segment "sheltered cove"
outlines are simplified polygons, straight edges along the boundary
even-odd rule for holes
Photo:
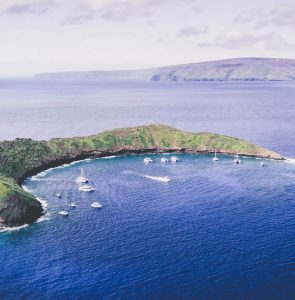
[[[281,160],[285,159],[278,153],[255,145],[243,140],[227,136],[209,133],[194,133],[186,132],[164,125],[151,125],[131,128],[116,129],[85,137],[63,138],[57,138],[46,141],[36,141],[29,139],[18,139],[11,141],[0,141],[0,226],[18,226],[36,221],[42,214],[42,207],[40,202],[32,195],[24,191],[20,186],[25,179],[49,168],[55,167],[68,163],[89,158],[97,158],[115,155],[125,155],[169,152],[174,153],[212,153],[216,150],[219,154],[236,154],[238,149],[241,156],[245,156]]]

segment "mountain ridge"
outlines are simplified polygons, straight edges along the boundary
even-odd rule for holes
[[[156,81],[295,81],[295,59],[279,58],[269,58],[249,57],[247,58],[236,58],[194,63],[185,64],[138,70],[124,70],[102,71],[89,71],[41,73],[34,75],[35,78],[40,79],[73,80],[133,80]]]

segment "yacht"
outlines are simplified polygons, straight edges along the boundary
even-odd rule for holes
[[[219,161],[219,158],[218,158],[215,150],[215,155],[213,159],[213,161]]]
[[[62,210],[58,212],[58,214],[64,216],[68,216],[68,212],[64,210]]]
[[[172,156],[170,160],[172,161],[170,162],[178,162],[179,160],[179,158],[175,156]]]
[[[81,168],[81,172],[80,176],[77,177],[76,180],[77,183],[88,183],[88,179],[86,178],[84,174],[84,170],[82,169]]]
[[[265,165],[264,161],[263,161],[259,164],[263,167],[265,166]]]
[[[161,163],[167,163],[168,161],[168,159],[163,157],[160,159]]]
[[[56,193],[55,195],[57,198],[61,198],[61,194],[60,193]]]
[[[153,162],[151,158],[147,157],[145,158],[144,159],[144,163],[149,164],[147,163],[152,163]]]
[[[96,208],[100,208],[103,206],[98,202],[93,202],[91,205],[91,207]]]
[[[75,208],[76,207],[76,203],[75,202],[71,202],[70,204],[69,202],[69,207]]]
[[[92,186],[86,185],[81,185],[83,186],[79,187],[79,191],[88,192],[94,191],[95,190]]]

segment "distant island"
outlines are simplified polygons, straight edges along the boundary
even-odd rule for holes
[[[36,74],[34,78],[43,79],[70,80],[134,80],[157,81],[295,81],[295,60],[291,59],[257,58],[235,58],[216,61],[204,62],[179,65],[139,70],[104,71],[63,72]]]
[[[37,141],[29,139],[16,139],[12,141],[0,141],[0,226],[18,226],[36,221],[42,214],[42,207],[40,202],[32,195],[24,191],[20,186],[26,178],[46,169],[86,158],[96,158],[114,155],[122,155],[171,152],[196,153],[212,153],[216,150],[220,154],[236,154],[238,149],[240,155],[280,160],[284,159],[281,155],[243,140],[227,136],[209,133],[194,133],[186,132],[164,125],[151,125],[139,127],[118,129],[103,132],[99,134],[85,137],[63,138],[55,138],[48,141]]]

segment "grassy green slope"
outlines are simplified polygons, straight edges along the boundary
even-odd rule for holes
[[[184,132],[174,128],[162,125],[152,125],[130,128],[117,129],[86,137],[62,138],[58,138],[47,141],[35,141],[28,139],[19,139],[9,142],[0,142],[0,174],[15,178],[17,180],[23,176],[31,170],[38,168],[51,162],[57,160],[73,159],[82,153],[89,153],[95,151],[106,151],[163,149],[184,149],[192,151],[206,151],[211,152],[215,150],[221,153],[230,153],[234,154],[238,151],[242,155],[266,157],[278,159],[282,158],[279,154],[250,143],[244,140],[222,135],[207,133],[194,133]]]
[[[58,138],[47,141],[36,141],[29,139],[17,139],[13,141],[6,141],[0,142],[0,202],[8,204],[8,198],[21,199],[29,206],[37,204],[35,198],[22,190],[15,182],[20,180],[34,170],[38,170],[47,166],[53,163],[58,164],[64,161],[73,160],[83,157],[97,156],[102,152],[112,152],[142,150],[157,150],[161,151],[170,150],[184,150],[188,152],[212,152],[215,150],[221,153],[228,153],[235,154],[238,150],[241,155],[257,156],[261,157],[278,159],[282,159],[281,155],[277,153],[263,148],[243,140],[226,136],[208,133],[194,133],[184,132],[168,126],[160,125],[145,126],[130,128],[117,129],[86,137],[63,138],[63,139]],[[0,205],[0,224],[3,218]]]

